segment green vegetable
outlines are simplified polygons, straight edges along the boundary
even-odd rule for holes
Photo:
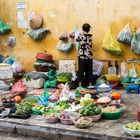
[[[132,122],[134,123],[129,123],[125,125],[126,128],[134,130],[140,130],[140,122]]]
[[[81,108],[79,112],[81,115],[84,111],[84,108]]]
[[[96,108],[95,111],[96,116],[97,115],[101,113],[101,108]]]
[[[92,116],[96,115],[101,114],[101,108],[100,108],[95,104],[92,103],[88,105],[81,108],[79,111],[80,114],[86,116]]]

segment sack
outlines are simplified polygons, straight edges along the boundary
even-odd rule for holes
[[[136,78],[138,76],[134,63],[130,71],[129,72],[129,77],[134,78]]]
[[[43,28],[38,28],[40,29],[34,30],[30,29],[28,32],[28,35],[34,40],[40,40],[45,37],[49,32],[50,34],[50,31]]]
[[[105,35],[105,37],[103,41],[103,45],[102,46],[104,50],[115,55],[122,55],[123,54],[121,49],[117,41],[113,35],[112,34],[111,28],[109,28]]]
[[[10,27],[8,27],[10,26],[5,23],[0,19],[0,35],[6,34],[7,33],[11,31]]]
[[[56,49],[62,52],[67,53],[71,52],[71,51],[73,47],[71,42],[69,41],[65,42],[63,41],[59,41],[56,47],[58,48]]]
[[[20,93],[25,93],[27,90],[26,86],[23,84],[21,78],[19,81],[15,83],[11,90],[12,95],[13,94]]]
[[[130,28],[129,23],[126,25],[125,26],[120,32],[117,38],[117,41],[128,45],[131,45],[132,35],[131,29]]]
[[[131,42],[131,49],[134,53],[139,54],[140,54],[140,31],[138,29],[137,31],[134,35]]]

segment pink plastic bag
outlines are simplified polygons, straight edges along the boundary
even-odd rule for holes
[[[15,83],[11,90],[11,93],[14,95],[19,95],[23,93],[26,93],[27,89],[25,85],[22,83],[22,79],[19,80],[19,81]]]
[[[23,66],[22,65],[19,61],[15,60],[13,64],[12,65],[13,72],[16,73],[23,72],[24,70]]]

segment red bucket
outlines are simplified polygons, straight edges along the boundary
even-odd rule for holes
[[[113,88],[113,89],[117,89],[118,87],[118,85],[119,81],[108,81],[109,84],[112,84]]]

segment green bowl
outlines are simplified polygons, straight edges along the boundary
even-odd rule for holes
[[[120,118],[122,114],[122,111],[121,110],[117,112],[102,112],[102,118],[109,120],[115,120]]]

